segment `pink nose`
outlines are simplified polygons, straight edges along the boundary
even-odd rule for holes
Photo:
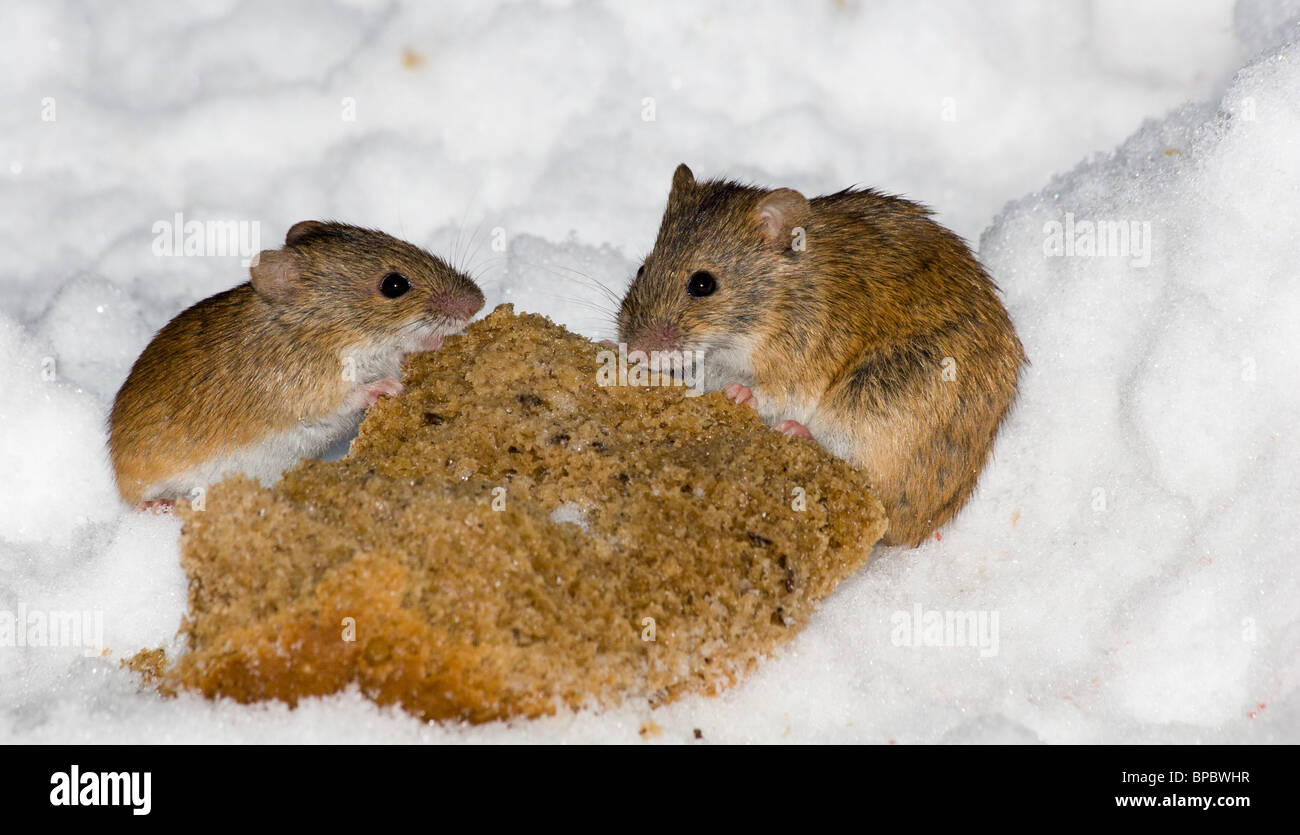
[[[677,328],[669,324],[659,323],[648,327],[642,331],[634,341],[629,345],[629,350],[656,351],[667,351],[676,350],[681,335]]]
[[[482,308],[484,301],[481,295],[460,294],[448,296],[435,296],[430,303],[431,309],[434,313],[453,320],[470,319]]]

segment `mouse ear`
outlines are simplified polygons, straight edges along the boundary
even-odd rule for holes
[[[782,249],[790,248],[794,241],[795,229],[801,229],[807,221],[810,211],[809,202],[800,192],[791,189],[783,188],[768,193],[759,203],[756,210],[763,236],[769,245]]]
[[[285,239],[285,246],[294,245],[308,236],[328,231],[329,224],[319,221],[307,220],[296,223],[289,229]]]
[[[670,202],[674,196],[679,196],[684,192],[692,189],[696,186],[696,181],[690,168],[686,164],[682,163],[675,170],[670,191]]]
[[[273,301],[285,301],[293,296],[300,282],[301,274],[291,254],[282,250],[264,250],[254,257],[250,270],[252,287],[262,296]]]

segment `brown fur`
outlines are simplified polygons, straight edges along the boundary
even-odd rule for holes
[[[684,164],[678,168],[655,246],[624,298],[619,315],[620,337],[634,347],[649,334],[674,336],[673,348],[718,350],[754,341],[752,385],[758,398],[780,408],[808,404],[849,443],[846,458],[868,472],[891,520],[886,542],[917,545],[951,517],[967,502],[1014,396],[1025,354],[993,283],[960,239],[931,219],[927,208],[874,190],[848,190],[806,201],[789,189],[774,191],[722,181],[697,182]],[[686,293],[688,277],[700,269],[715,274],[719,290],[697,299]],[[798,227],[805,231],[806,249],[796,252],[790,245]],[[943,380],[944,359],[955,360],[955,380]]]
[[[355,386],[344,379],[339,356],[346,347],[391,339],[414,320],[439,321],[449,318],[439,306],[448,300],[481,308],[484,297],[472,281],[420,248],[377,231],[334,223],[303,222],[292,227],[282,250],[262,253],[251,271],[255,279],[196,303],[164,326],[138,359],[115,399],[110,418],[109,448],[122,498],[134,505],[143,499],[146,486],[305,421],[319,420],[339,410]],[[408,276],[413,290],[395,300],[378,293],[379,281],[390,271]]]

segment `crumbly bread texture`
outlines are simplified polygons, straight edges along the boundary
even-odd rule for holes
[[[335,462],[305,461],[270,490],[240,476],[213,487],[201,512],[183,506],[182,563],[189,578],[188,651],[169,666],[153,655],[135,663],[163,691],[186,688],[247,702],[278,697],[289,703],[352,685],[380,704],[398,704],[424,719],[494,720],[641,698],[658,705],[692,692],[714,693],[735,682],[806,624],[818,603],[865,563],[887,522],[863,475],[811,443],[773,433],[754,413],[715,393],[689,398],[680,386],[598,386],[599,346],[540,317],[501,307],[432,354],[414,355],[405,366],[405,393],[372,407],[346,457]]]

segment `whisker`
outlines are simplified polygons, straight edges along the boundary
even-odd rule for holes
[[[612,300],[621,304],[621,297],[608,286],[597,278],[589,274],[572,267],[561,264],[556,264],[553,268],[563,270],[582,280]]]

